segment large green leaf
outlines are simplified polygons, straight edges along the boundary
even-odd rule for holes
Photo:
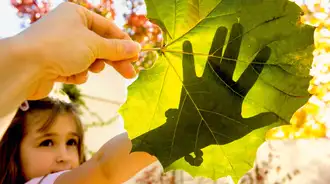
[[[125,127],[133,141],[133,150],[143,150],[157,156],[166,169],[183,169],[194,175],[200,175],[210,177],[214,179],[231,174],[236,180],[241,176],[251,167],[257,148],[264,139],[264,134],[269,128],[282,123],[287,123],[295,110],[305,103],[308,98],[307,88],[310,78],[308,74],[312,59],[313,29],[307,26],[298,26],[297,22],[300,14],[300,8],[287,0],[160,0],[146,0],[148,13],[148,17],[158,23],[163,30],[166,41],[161,55],[151,70],[141,72],[138,79],[128,88],[128,99],[120,110],[125,122]]]

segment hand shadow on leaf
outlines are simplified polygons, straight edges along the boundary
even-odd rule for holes
[[[178,109],[168,109],[165,114],[167,119],[165,124],[138,137],[133,140],[133,151],[144,150],[156,156],[165,168],[182,157],[193,166],[199,166],[203,161],[203,152],[200,150],[210,145],[223,145],[239,139],[254,130],[275,123],[279,118],[273,113],[263,113],[253,117],[247,118],[242,118],[241,113],[242,105],[244,98],[255,83],[265,64],[270,57],[271,51],[267,46],[262,49],[240,77],[236,83],[232,79],[240,49],[242,39],[243,27],[239,24],[234,24],[230,36],[225,52],[222,56],[228,30],[224,27],[218,28],[214,37],[211,48],[209,52],[209,57],[202,77],[197,77],[195,71],[193,51],[191,43],[188,40],[183,43],[183,81],[183,87],[181,91],[180,103]],[[191,156],[190,153],[195,153],[195,157]]]

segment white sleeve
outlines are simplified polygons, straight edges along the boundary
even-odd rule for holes
[[[66,171],[55,172],[57,173],[50,174],[44,177],[43,175],[43,177],[35,178],[25,183],[26,184],[53,184],[58,177],[62,174],[67,172],[70,170],[64,170]]]

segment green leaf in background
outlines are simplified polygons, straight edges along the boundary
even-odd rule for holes
[[[151,69],[140,73],[139,78],[128,88],[128,99],[120,110],[125,122],[125,126],[133,143],[133,151],[139,150],[146,151],[156,156],[166,169],[184,169],[194,176],[204,176],[216,179],[230,174],[236,181],[252,166],[257,147],[264,141],[264,134],[269,128],[283,123],[287,123],[295,110],[305,103],[308,98],[307,88],[310,78],[308,74],[312,59],[313,29],[309,27],[296,25],[300,15],[300,8],[287,0],[206,0],[202,1],[194,0],[146,0],[149,17],[161,26],[166,39],[162,54]]]

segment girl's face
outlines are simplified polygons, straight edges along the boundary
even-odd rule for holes
[[[51,173],[75,168],[79,166],[79,159],[78,146],[79,140],[76,123],[70,114],[60,114],[55,118],[53,123],[47,130],[39,131],[43,124],[39,121],[46,118],[41,116],[49,115],[45,113],[39,113],[38,116],[33,116],[34,120],[28,120],[27,132],[22,141],[20,147],[20,161],[24,177],[27,181],[33,178],[44,176]]]

